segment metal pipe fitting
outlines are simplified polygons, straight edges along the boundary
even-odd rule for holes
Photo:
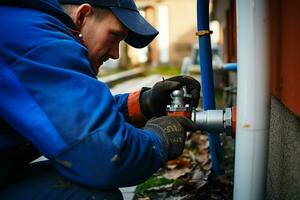
[[[214,133],[218,133],[223,132],[224,128],[224,122],[223,118],[224,115],[223,110],[214,110],[200,111],[194,110],[192,116],[193,117],[192,119],[195,123],[198,130],[203,130]]]
[[[226,108],[223,110],[207,110],[205,111],[193,110],[192,117],[192,121],[194,121],[198,130],[202,130],[207,131],[213,133],[226,133],[227,136],[231,136],[233,131],[232,124],[232,113],[231,108]]]
[[[234,111],[232,111],[232,108],[226,108],[223,110],[209,110],[203,111],[197,110],[192,108],[188,102],[191,97],[191,95],[187,93],[186,87],[183,87],[178,90],[174,90],[170,95],[172,100],[170,105],[167,105],[166,110],[169,116],[184,116],[190,118],[196,125],[196,129],[199,130],[207,131],[211,133],[226,133],[227,136],[235,136],[234,131],[235,127],[232,128],[235,124],[233,117]]]

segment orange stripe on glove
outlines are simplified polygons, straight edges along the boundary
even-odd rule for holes
[[[129,94],[127,102],[128,110],[128,114],[132,122],[133,123],[137,126],[139,127],[143,127],[145,124],[147,120],[145,116],[143,114],[141,110],[140,103],[139,99],[140,101],[141,90],[135,92],[133,92]]]

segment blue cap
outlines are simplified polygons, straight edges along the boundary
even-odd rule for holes
[[[136,48],[142,48],[146,46],[158,35],[158,31],[151,25],[145,20],[143,16],[141,16],[134,1],[135,0],[58,0],[62,4],[79,4],[88,3],[96,7],[105,7],[109,8],[112,12],[121,22],[129,30],[128,35],[125,39],[125,42],[132,46]]]

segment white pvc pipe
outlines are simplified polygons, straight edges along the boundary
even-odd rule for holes
[[[234,190],[234,200],[259,200],[265,198],[266,171],[267,165],[268,135],[269,129],[269,121],[270,101],[268,81],[269,69],[268,71],[267,36],[268,24],[266,4],[267,0],[237,0],[237,7],[238,65],[238,84],[237,107],[237,127],[236,138],[235,161]]]

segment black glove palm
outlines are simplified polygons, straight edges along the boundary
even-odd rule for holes
[[[162,117],[154,118],[149,120],[146,124],[144,128],[144,129],[155,133],[159,135],[161,139],[163,145],[164,151],[164,153],[166,160],[171,160],[177,158],[182,152],[184,148],[185,144],[186,135],[186,131],[190,131],[194,130],[194,125],[192,121],[187,118],[183,117],[176,117],[164,116]]]
[[[200,83],[192,77],[184,76],[176,76],[156,83],[151,89],[145,90],[142,93],[140,101],[141,109],[144,115],[148,118],[166,115],[166,106],[170,103],[171,99],[170,95],[172,91],[179,89],[183,86],[186,86],[187,90],[192,96],[192,106],[197,108],[199,102],[200,94],[200,88],[201,90]]]

